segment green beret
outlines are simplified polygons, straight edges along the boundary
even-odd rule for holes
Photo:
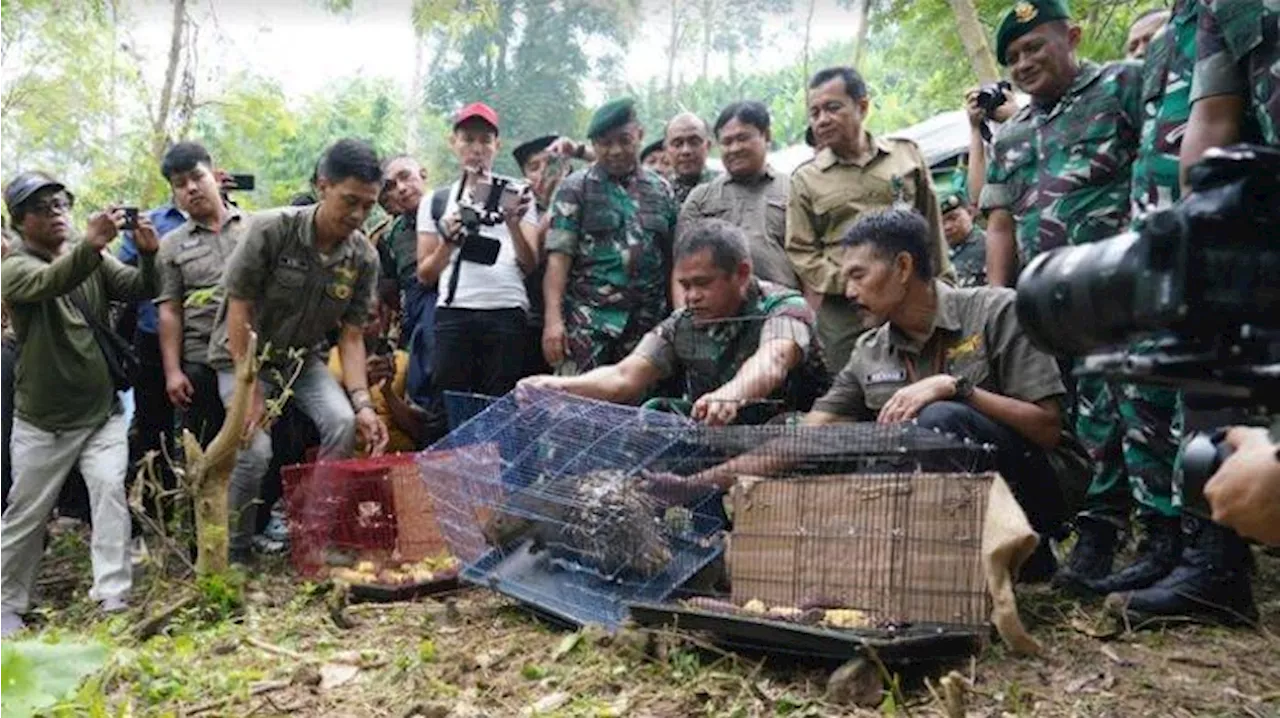
[[[1070,14],[1066,5],[1066,0],[1019,0],[1004,17],[996,34],[996,58],[1003,67],[1008,65],[1006,54],[1009,44],[1042,24],[1050,22],[1070,19]]]
[[[939,201],[940,211],[944,214],[951,211],[969,205],[967,194],[963,189],[957,189],[943,193],[939,193]]]
[[[607,102],[599,107],[593,115],[587,130],[587,138],[593,140],[610,131],[622,126],[636,119],[634,99],[628,98],[622,98]]]
[[[664,139],[658,139],[644,147],[641,152],[640,157],[641,163],[650,155],[664,149]]]

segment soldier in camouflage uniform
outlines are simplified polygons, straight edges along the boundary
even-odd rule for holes
[[[1097,595],[1143,588],[1160,580],[1172,570],[1181,551],[1180,512],[1173,499],[1172,476],[1182,430],[1178,391],[1150,385],[1120,384],[1109,387],[1118,404],[1117,410],[1095,415],[1099,428],[1106,426],[1108,440],[1121,442],[1125,471],[1100,474],[1091,486],[1082,516],[1126,528],[1132,503],[1143,535],[1134,562],[1123,570],[1100,578],[1083,578],[1080,584]],[[1179,199],[1178,157],[1190,110],[1189,98],[1194,64],[1197,9],[1196,0],[1177,0],[1167,26],[1155,35],[1145,53],[1142,90],[1142,123],[1139,147],[1131,173],[1132,228],[1138,230],[1152,211],[1166,209]],[[1111,566],[1115,534],[1109,535],[1099,545],[1094,569],[1099,572]],[[1150,350],[1145,344],[1130,348],[1138,354]]]
[[[1176,59],[1184,81],[1189,58],[1195,58],[1189,93],[1178,93],[1179,106],[1162,108],[1168,111],[1182,110],[1188,117],[1181,144],[1178,169],[1182,178],[1208,148],[1242,141],[1280,146],[1280,23],[1280,0],[1186,0],[1175,8],[1175,23],[1181,23],[1175,34]],[[1177,566],[1162,580],[1136,591],[1119,590],[1108,597],[1108,603],[1133,622],[1156,625],[1165,617],[1231,625],[1257,622],[1258,613],[1252,594],[1250,548],[1234,530],[1211,521],[1202,486],[1181,486],[1181,472],[1175,469],[1173,495],[1182,507],[1182,539],[1185,544]],[[1187,397],[1187,423],[1207,423],[1192,396]],[[1169,155],[1157,167],[1166,181],[1174,169]],[[1174,89],[1167,90],[1166,106],[1175,98]]]
[[[988,215],[988,280],[993,286],[1012,285],[1019,260],[1024,265],[1042,251],[1111,238],[1129,227],[1131,165],[1137,152],[1141,117],[1141,65],[1126,62],[1100,66],[1074,57],[1081,30],[1072,24],[1063,0],[1020,0],[1006,15],[997,33],[996,59],[1010,68],[1012,81],[1033,100],[998,130],[979,205]],[[1097,466],[1091,493],[1113,495],[1118,487],[1126,486],[1116,395],[1102,379],[1088,378],[1077,382],[1074,406],[1075,430]],[[1054,580],[1059,586],[1076,587],[1081,580],[1101,578],[1110,572],[1118,527],[1125,522],[1125,508],[1118,516],[1089,516],[1077,523],[1078,541],[1069,562]]]
[[[954,189],[940,193],[939,205],[942,216],[943,233],[949,247],[949,258],[955,270],[958,287],[986,286],[986,236],[984,231],[973,222],[972,210],[964,190]]]
[[[671,247],[678,211],[669,183],[639,164],[638,153],[643,131],[636,120],[633,101],[626,99],[607,103],[596,112],[587,133],[598,161],[584,170],[573,173],[560,184],[552,201],[552,219],[546,241],[548,260],[544,291],[546,317],[542,341],[545,360],[561,374],[572,375],[621,360],[667,313]]]
[[[676,244],[674,277],[687,303],[646,335],[632,353],[617,364],[604,366],[577,377],[533,377],[520,383],[525,387],[549,388],[609,401],[631,403],[638,401],[665,379],[680,376],[684,389],[682,397],[650,400],[645,407],[678,411],[710,424],[761,423],[785,411],[806,410],[830,386],[814,328],[814,314],[797,291],[754,278],[745,236],[739,228],[721,220],[709,219],[695,222]]]

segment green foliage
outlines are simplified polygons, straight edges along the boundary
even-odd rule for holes
[[[200,595],[200,605],[211,621],[216,622],[232,617],[240,610],[244,602],[245,576],[239,572],[233,571],[226,574],[212,574],[196,577],[196,588]]]
[[[107,654],[106,649],[98,644],[68,643],[47,643],[39,641],[17,641],[7,640],[0,647],[0,674],[3,688],[0,692],[0,708],[6,717],[24,718],[53,705],[73,692],[82,679],[96,671],[104,664]]]

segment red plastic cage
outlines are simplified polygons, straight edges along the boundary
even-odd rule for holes
[[[431,496],[424,485],[413,453],[403,453],[371,458],[319,462],[286,467],[281,471],[292,559],[296,572],[305,577],[323,577],[331,568],[372,565],[375,572],[391,566],[406,564],[449,553],[433,513]]]

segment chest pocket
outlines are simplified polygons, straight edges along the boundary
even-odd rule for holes
[[[269,299],[281,302],[283,306],[294,306],[301,298],[300,293],[307,283],[308,269],[305,263],[282,257],[272,273],[267,290],[267,294]]]
[[[786,199],[767,199],[765,206],[765,227],[768,238],[777,242],[780,246],[784,245],[786,232]]]
[[[623,219],[621,213],[607,207],[607,206],[588,206],[584,211],[582,223],[582,232],[598,239],[610,239],[623,225]]]
[[[829,243],[836,243],[840,238],[836,235],[845,224],[853,220],[862,212],[875,207],[887,206],[893,202],[892,184],[888,180],[869,174],[865,174],[855,182],[849,182],[814,201],[814,212],[823,238]]]
[[[986,347],[981,335],[976,334],[958,341],[944,353],[943,369],[945,373],[968,378],[974,386],[994,391],[999,388],[991,385],[992,375]]]
[[[176,259],[181,271],[184,283],[189,289],[198,289],[216,285],[220,281],[222,273],[222,259],[220,254],[212,247],[206,244],[201,244],[179,252]]]

